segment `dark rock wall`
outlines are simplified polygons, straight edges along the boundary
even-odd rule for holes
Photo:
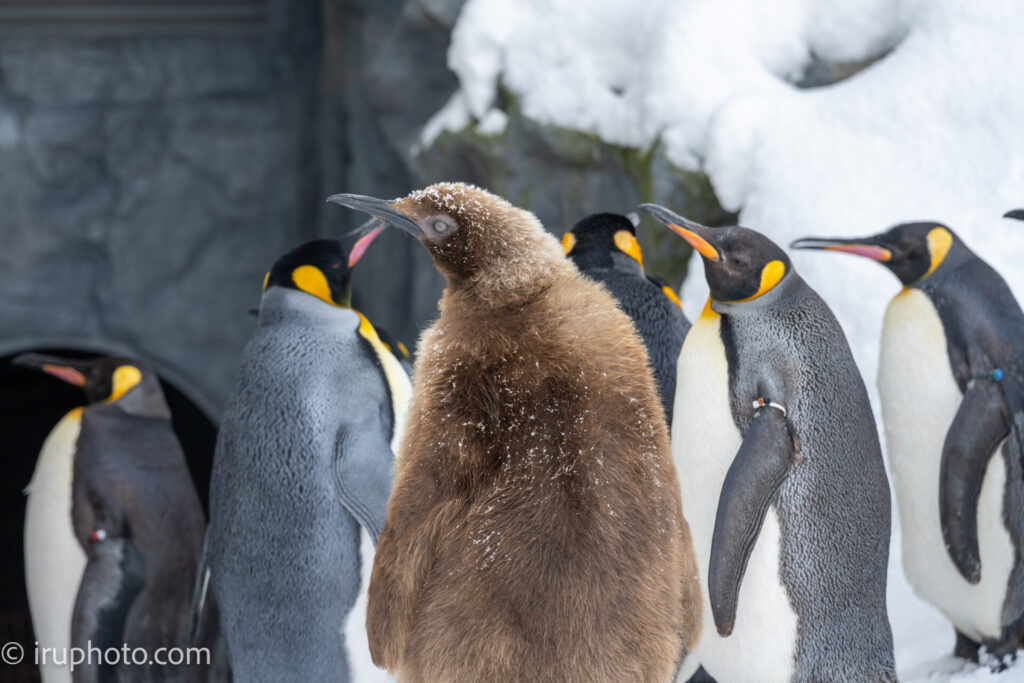
[[[232,382],[238,355],[254,324],[247,310],[257,304],[263,273],[286,246],[314,236],[320,191],[315,184],[318,146],[313,128],[321,53],[320,12],[315,3],[294,3],[286,29],[266,36],[228,38],[172,36],[93,38],[5,35],[0,44],[0,345],[3,353],[40,345],[119,350],[144,355],[181,384],[194,401],[216,414]]]

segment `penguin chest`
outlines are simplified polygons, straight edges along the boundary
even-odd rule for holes
[[[916,289],[906,289],[889,304],[884,321],[878,379],[889,459],[897,499],[902,533],[902,558],[907,579],[920,596],[940,609],[961,632],[975,640],[999,637],[1002,630],[1002,611],[1015,550],[1002,518],[1006,467],[1000,445],[988,464],[978,501],[977,522],[982,573],[980,583],[972,585],[959,574],[944,545],[939,514],[939,492],[941,457],[946,435],[963,398],[951,370],[942,320],[928,296]]]
[[[54,428],[44,442],[27,493],[24,544],[26,583],[31,615],[36,637],[41,647],[66,648],[70,646],[72,612],[87,559],[74,534],[71,512],[74,454],[81,426],[81,408],[68,413]],[[71,681],[70,673],[64,667],[49,667],[44,673],[44,681]]]
[[[685,340],[679,361],[672,441],[673,453],[680,477],[684,512],[690,526],[697,556],[703,599],[702,635],[694,656],[719,681],[787,681],[793,676],[797,636],[797,618],[780,577],[780,527],[774,507],[769,510],[752,552],[740,587],[734,631],[725,639],[717,633],[707,591],[711,547],[719,498],[726,475],[742,442],[742,437],[734,422],[730,406],[729,370],[720,334],[720,317],[707,311],[691,329]]]

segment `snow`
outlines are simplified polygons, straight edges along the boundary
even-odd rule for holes
[[[453,32],[448,61],[461,87],[424,130],[422,144],[428,145],[440,131],[474,124],[495,134],[506,121],[496,113],[498,85],[514,92],[527,118],[596,134],[607,142],[644,149],[659,143],[677,166],[706,171],[723,206],[740,211],[741,223],[764,232],[783,245],[803,235],[866,235],[907,220],[934,219],[947,224],[1007,279],[1019,299],[1024,292],[1024,270],[1015,262],[1024,251],[1024,224],[999,217],[1007,210],[1024,206],[1024,80],[1019,74],[1024,58],[1024,4],[1016,0],[668,0],[573,3],[555,0],[469,0]],[[882,315],[887,302],[900,288],[895,278],[877,264],[847,256],[794,251],[794,266],[834,309],[846,331],[878,412],[875,382]],[[998,676],[950,657],[954,632],[943,617],[912,594],[899,565],[899,528],[895,522],[888,601],[901,681],[1024,681],[1024,660]],[[794,86],[815,56],[848,63],[881,58],[856,75],[832,85],[806,90]],[[686,311],[699,312],[708,291],[699,266],[693,269],[682,290]],[[607,207],[624,212],[634,207]]]

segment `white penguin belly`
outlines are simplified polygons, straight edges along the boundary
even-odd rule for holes
[[[27,496],[24,539],[26,586],[35,636],[40,648],[57,648],[57,657],[66,662],[66,650],[70,647],[72,612],[86,562],[86,556],[74,535],[71,513],[72,484],[74,453],[81,425],[81,408],[68,413],[52,430],[43,445],[31,480],[26,490]],[[40,666],[43,683],[71,683],[72,677],[68,667],[50,664]],[[53,662],[52,649],[46,661]]]
[[[381,359],[389,389],[392,402],[394,421],[393,435],[390,443],[393,453],[397,459],[401,442],[404,435],[404,429],[412,393],[411,381],[398,360],[391,353],[381,354]]]
[[[693,657],[718,681],[789,681],[793,676],[798,621],[780,577],[780,528],[774,507],[769,510],[752,552],[740,588],[734,630],[728,638],[720,637],[715,626],[707,590],[711,546],[722,483],[743,440],[733,420],[729,400],[728,366],[719,332],[719,317],[712,313],[704,313],[686,336],[679,360],[674,412],[675,418],[672,440],[673,455],[680,475],[684,512],[689,524],[696,551],[703,602],[702,635]],[[696,666],[696,662],[687,661],[677,681],[684,681]]]
[[[372,540],[366,531],[360,526],[360,549],[361,575],[359,592],[356,601],[346,619],[344,636],[350,671],[349,680],[353,683],[386,683],[394,681],[386,671],[377,667],[373,664],[369,649],[366,625],[368,598],[368,588],[375,551]]]
[[[1002,519],[1006,468],[1001,444],[987,466],[978,502],[977,519],[982,580],[973,586],[959,574],[944,545],[939,514],[939,480],[942,450],[947,433],[963,397],[952,374],[942,322],[929,297],[917,289],[906,289],[892,300],[885,315],[879,366],[879,384],[888,453],[901,522],[903,565],[908,580],[917,594],[941,610],[961,632],[975,640],[1000,637],[1002,610],[1014,557],[1013,543]]]

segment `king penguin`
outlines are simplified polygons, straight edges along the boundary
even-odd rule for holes
[[[605,288],[580,274],[534,216],[477,187],[444,182],[393,201],[357,195],[334,195],[332,201],[367,212],[409,233],[423,245],[447,280],[438,318],[419,340],[409,424],[400,451],[396,481],[374,562],[367,625],[373,660],[408,681],[666,681],[673,675],[680,653],[693,646],[701,623],[695,564],[661,406],[641,338]]]
[[[187,647],[189,606],[202,546],[204,515],[156,375],[141,361],[117,357],[75,360],[26,353],[14,359],[16,364],[38,369],[84,389],[89,404],[67,414],[49,436],[30,485],[26,519],[26,573],[30,607],[40,647],[144,648],[152,656],[158,648]],[[199,668],[126,666],[91,660],[75,668],[75,680],[124,680],[143,670],[147,680],[202,680]],[[67,668],[42,667],[46,682],[72,679]],[[67,661],[66,652],[55,654]]]
[[[563,250],[583,273],[606,286],[626,314],[632,319],[646,346],[668,425],[671,429],[676,381],[676,365],[683,340],[690,326],[676,294],[664,281],[645,274],[642,250],[636,238],[635,225],[625,216],[608,213],[590,215],[579,221],[562,239]]]
[[[386,348],[365,316],[351,308],[351,270],[383,226],[372,222],[341,240],[319,240],[306,243],[281,256],[265,278],[257,329],[244,350],[234,390],[229,397],[217,441],[210,491],[210,521],[194,617],[202,617],[209,594],[217,608],[235,680],[251,682],[374,681],[385,677],[370,661],[365,628],[366,585],[392,482],[392,447],[400,438],[411,386],[403,367]]]
[[[885,600],[890,523],[889,490],[867,393],[843,332],[828,306],[796,273],[784,251],[760,233],[741,227],[708,228],[691,222],[662,207],[646,203],[641,208],[682,236],[701,255],[711,296],[685,341],[680,357],[673,448],[698,557],[706,609],[710,612],[694,662],[686,662],[678,680],[684,680],[700,664],[718,681],[895,680],[893,644]]]
[[[39,454],[31,480],[25,491],[27,496],[24,532],[24,553],[26,584],[33,629],[40,648],[48,648],[58,652],[68,651],[71,644],[71,623],[75,599],[86,563],[86,556],[75,535],[71,512],[72,482],[75,448],[81,428],[82,408],[78,407],[68,412],[56,425],[47,437]],[[20,356],[14,363],[33,367],[76,384],[81,373],[66,366],[33,362],[33,356]],[[71,683],[71,673],[68,667],[49,663],[39,663],[43,683]]]
[[[935,606],[951,621],[957,632],[956,655],[976,660],[980,644],[999,657],[1024,646],[1024,477],[1021,463],[1024,427],[1024,314],[1004,280],[946,225],[929,221],[900,224],[878,235],[852,239],[804,238],[792,243],[794,248],[827,250],[858,255],[879,261],[904,284],[885,312],[881,341],[878,381],[889,458],[901,519],[903,569],[916,593]]]

